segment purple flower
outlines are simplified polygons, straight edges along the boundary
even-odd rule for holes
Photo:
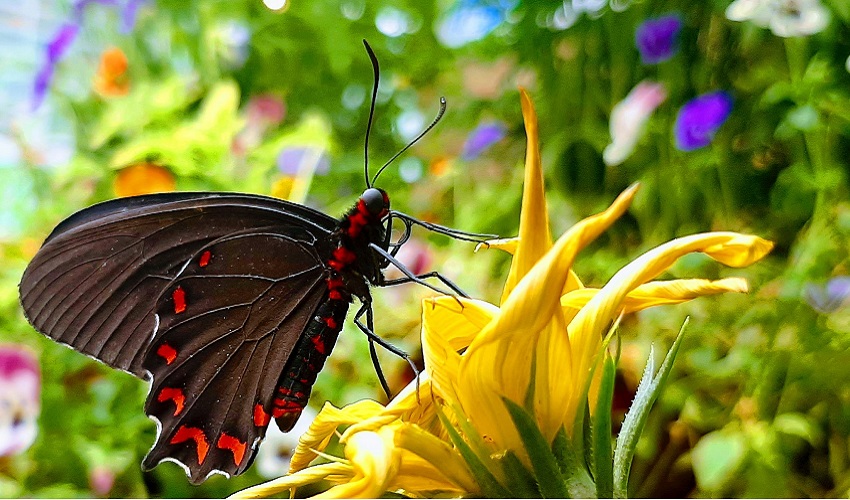
[[[496,122],[490,122],[488,123],[483,123],[476,127],[468,136],[464,144],[461,156],[464,160],[471,160],[476,158],[494,144],[504,138],[506,134],[506,128],[502,123]]]
[[[43,101],[49,87],[52,81],[56,66],[67,52],[70,46],[76,38],[79,32],[79,25],[72,23],[64,23],[47,45],[45,56],[45,61],[36,76],[33,87],[32,106],[33,110],[37,109]]]
[[[717,91],[699,96],[686,103],[679,111],[674,127],[675,143],[678,149],[684,151],[692,151],[706,146],[710,143],[718,129],[727,119],[732,110],[733,102],[732,96],[724,91]]]
[[[38,362],[30,351],[14,344],[0,345],[0,457],[19,453],[27,449],[33,442],[37,434],[37,418],[40,411],[40,400],[41,380]]]
[[[277,158],[277,164],[279,171],[287,175],[294,176],[306,166],[312,166],[315,173],[322,175],[329,171],[330,165],[328,158],[323,149],[315,146],[302,146],[300,147],[287,147],[280,151]]]
[[[671,14],[647,20],[638,27],[635,34],[636,44],[644,64],[656,64],[668,60],[673,57],[678,48],[676,43],[678,35],[682,27],[682,21],[678,14]]]
[[[844,305],[850,294],[850,276],[841,276],[830,279],[825,285],[808,284],[805,289],[805,297],[808,303],[817,311],[826,314],[834,312]]]
[[[136,23],[137,16],[139,7],[143,4],[147,2],[147,0],[127,0],[121,15],[122,17],[121,32],[128,35],[133,29]]]

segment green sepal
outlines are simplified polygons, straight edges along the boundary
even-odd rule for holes
[[[512,496],[510,492],[502,486],[477,454],[473,450],[454,427],[438,406],[437,409],[437,414],[448,434],[452,442],[462,456],[475,480],[479,486],[484,497],[491,498],[507,498]]]
[[[507,451],[501,459],[499,460],[507,477],[506,483],[510,486],[511,494],[516,498],[542,498],[542,494],[539,487],[539,480],[535,478],[533,473],[524,466],[521,461],[513,451]]]
[[[613,474],[614,480],[614,498],[628,498],[628,481],[631,464],[634,456],[639,438],[644,427],[651,407],[663,388],[681,344],[683,337],[684,331],[689,322],[687,317],[656,375],[655,373],[654,346],[650,348],[649,358],[633,402],[626,416],[619,434],[614,454]]]
[[[600,385],[597,404],[593,418],[592,433],[593,437],[594,477],[596,488],[596,497],[601,498],[611,498],[613,494],[613,465],[611,412],[616,374],[616,364],[613,358],[606,355],[603,365],[602,379]]]
[[[562,426],[556,435],[552,444],[552,452],[558,465],[565,484],[570,494],[573,498],[589,498],[593,496],[594,486],[593,482],[587,470],[579,460],[577,453],[567,435],[564,427]]]
[[[529,413],[519,405],[504,396],[502,399],[510,415],[528,455],[543,498],[565,498],[569,495],[566,486],[561,478],[560,469],[549,444],[540,431],[536,423]]]

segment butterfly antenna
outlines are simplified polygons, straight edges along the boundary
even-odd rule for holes
[[[440,97],[440,109],[437,115],[430,125],[424,129],[421,133],[391,158],[378,170],[372,180],[372,184],[374,184],[379,176],[384,170],[388,166],[397,158],[411,147],[417,142],[435,126],[436,126],[443,116],[446,110],[446,101],[445,97]]]
[[[379,83],[379,64],[376,55],[366,40],[363,38],[363,43],[370,59],[372,64],[374,76],[373,78],[374,82],[372,92],[369,115],[367,125],[364,147],[364,173],[367,189],[372,187],[369,180],[368,159],[368,150],[369,138],[373,120]]]

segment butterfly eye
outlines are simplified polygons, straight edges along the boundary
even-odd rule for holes
[[[365,203],[367,209],[371,214],[378,215],[388,207],[388,200],[386,200],[385,196],[378,188],[370,188],[365,190],[360,199]]]

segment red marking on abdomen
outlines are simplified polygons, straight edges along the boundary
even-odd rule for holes
[[[277,407],[273,409],[273,415],[276,419],[288,413],[292,413],[299,412],[299,413],[303,410],[303,406],[295,402],[291,402],[285,407]]]
[[[261,404],[257,403],[254,408],[253,419],[255,427],[264,427],[268,425],[270,421],[271,417],[264,409]]]
[[[352,251],[344,247],[340,246],[335,249],[333,253],[333,258],[338,261],[344,265],[352,264],[356,259],[356,254]]]
[[[174,303],[174,310],[176,314],[183,313],[186,309],[186,292],[179,286],[173,291],[172,296]]]
[[[326,346],[323,340],[320,335],[317,335],[311,339],[312,344],[313,342],[314,347],[318,353],[324,355],[326,351]]]
[[[177,351],[172,347],[166,343],[159,346],[156,352],[159,356],[165,359],[167,364],[169,365],[175,360],[177,355]]]
[[[170,388],[166,387],[161,390],[157,398],[159,402],[164,402],[170,400],[174,401],[176,408],[173,416],[178,416],[184,407],[185,396],[182,390],[178,388]]]
[[[239,466],[244,456],[246,444],[237,438],[222,432],[218,441],[217,448],[230,450],[234,456],[234,461],[237,467]]]
[[[178,444],[191,439],[195,441],[197,449],[198,465],[202,465],[209,450],[209,444],[203,431],[200,428],[183,426],[180,426],[170,442],[170,444]]]
[[[211,257],[211,253],[209,250],[205,250],[202,254],[199,260],[199,266],[201,267],[205,267],[209,264]]]

